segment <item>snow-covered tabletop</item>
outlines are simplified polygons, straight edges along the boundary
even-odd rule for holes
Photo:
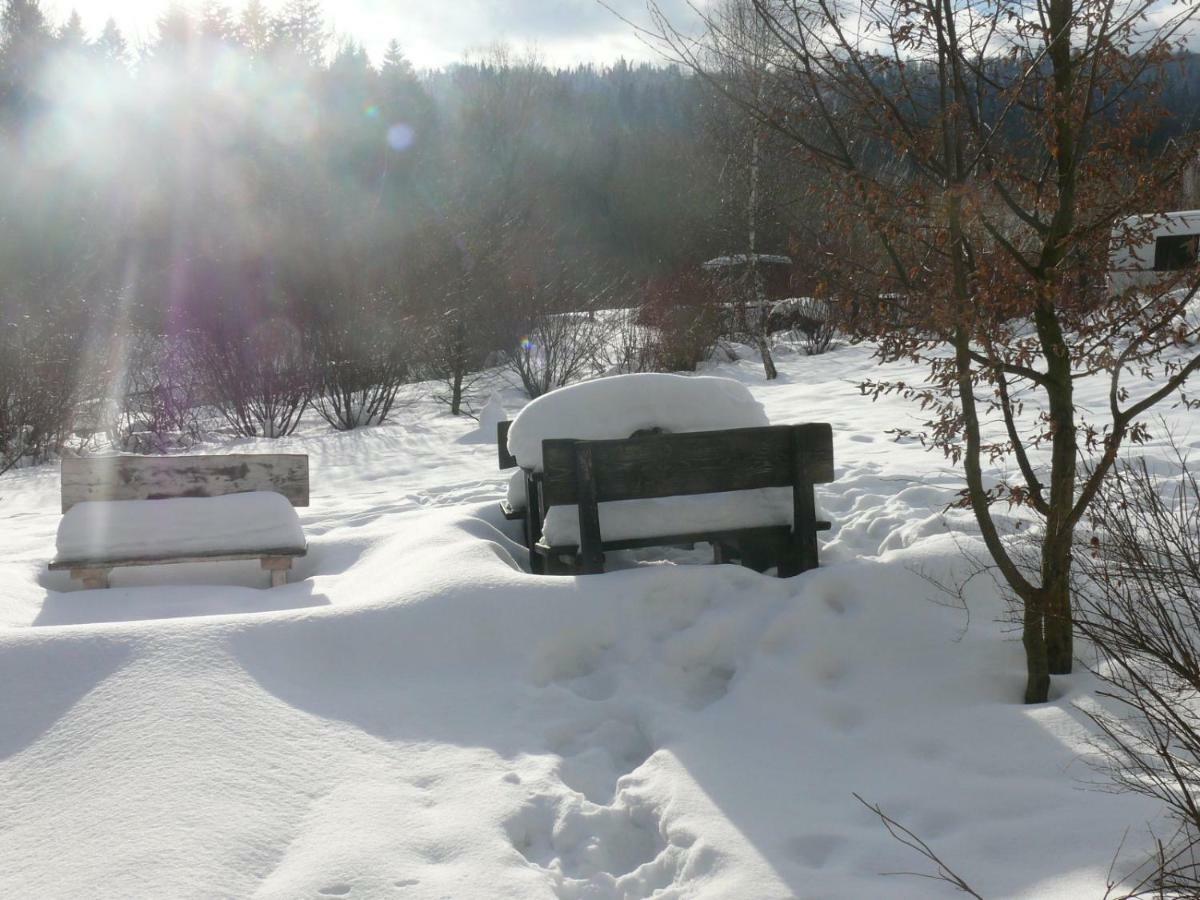
[[[59,560],[104,560],[230,554],[262,550],[303,551],[306,543],[297,513],[285,496],[264,491],[240,493],[208,498],[86,502],[74,506],[61,518],[55,543]]]
[[[530,402],[513,421],[508,434],[508,448],[523,469],[542,471],[541,441],[560,437],[587,440],[624,439],[639,430],[656,428],[675,433],[763,426],[770,424],[764,410],[746,386],[729,378],[651,373],[640,373],[602,378],[557,389]]]

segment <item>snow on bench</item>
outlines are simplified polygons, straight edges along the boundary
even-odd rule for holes
[[[701,523],[705,529],[718,532],[767,527],[791,526],[793,514],[792,491],[788,488],[769,488],[744,491],[615,501],[598,504],[600,531],[606,540],[627,540],[651,538],[661,535],[681,535],[694,531]],[[579,511],[577,504],[554,506],[547,510],[543,526],[543,540],[549,546],[578,546],[580,542]]]
[[[62,500],[64,515],[57,534],[57,556],[48,566],[53,570],[67,569],[88,588],[107,587],[109,571],[115,567],[258,558],[271,575],[271,586],[284,585],[293,558],[307,554],[305,539],[294,506],[307,506],[309,497],[307,455],[259,455],[148,457],[131,456],[67,459],[62,463]]]
[[[728,378],[647,373],[608,377],[564,387],[532,400],[513,420],[508,430],[507,449],[522,469],[542,472],[542,442],[549,439],[603,440],[627,438],[639,431],[657,430],[673,433],[765,426],[770,423],[763,409],[745,385]]]

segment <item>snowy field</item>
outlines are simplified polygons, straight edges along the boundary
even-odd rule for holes
[[[1099,898],[1121,840],[1117,870],[1139,861],[1159,811],[1146,800],[1097,791],[1085,713],[1097,684],[1085,672],[1057,679],[1054,703],[1023,707],[1023,656],[995,587],[977,578],[964,612],[931,584],[966,572],[971,527],[962,512],[942,513],[960,485],[957,472],[916,444],[890,442],[885,429],[916,425],[916,411],[899,401],[861,399],[853,383],[874,370],[863,347],[817,357],[781,356],[779,382],[764,384],[757,359],[717,365],[707,371],[746,382],[774,422],[827,421],[834,425],[837,481],[818,490],[835,528],[822,537],[822,568],[787,581],[704,564],[704,552],[624,555],[606,576],[548,578],[527,575],[517,529],[496,508],[509,479],[497,470],[493,436],[428,404],[402,411],[386,426],[337,435],[313,417],[296,438],[205,447],[205,451],[308,452],[313,504],[299,513],[311,548],[286,587],[265,591],[258,562],[115,571],[111,591],[77,591],[63,572],[47,573],[60,515],[57,466],[22,470],[0,478],[0,891],[5,897],[522,898],[933,898],[957,896],[944,883],[879,873],[928,869],[851,796],[856,792],[914,830],[987,898]],[[1200,429],[1175,418],[1176,438],[1200,448]],[[522,405],[511,389],[503,394],[509,415]],[[1100,384],[1081,403],[1103,403]]]

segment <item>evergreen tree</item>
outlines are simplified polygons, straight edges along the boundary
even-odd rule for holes
[[[394,78],[402,78],[406,79],[414,77],[414,71],[411,64],[404,54],[398,41],[394,38],[389,41],[386,48],[381,71],[384,75]]]
[[[287,0],[276,22],[281,36],[291,50],[303,60],[313,66],[321,66],[328,37],[322,12],[320,0]]]
[[[172,0],[157,20],[157,40],[153,52],[158,53],[166,51],[168,56],[173,52],[186,48],[191,42],[194,35],[195,24],[187,7],[178,0]]]
[[[202,38],[211,43],[231,43],[236,40],[238,31],[234,24],[229,6],[216,0],[206,0],[200,11],[199,31]]]
[[[7,109],[16,111],[20,114],[27,112],[34,102],[34,86],[38,70],[42,63],[51,40],[51,32],[38,0],[7,0],[0,18],[0,101]]]
[[[101,33],[93,46],[101,58],[107,62],[125,66],[128,62],[128,48],[127,43],[114,18],[108,17]]]
[[[59,44],[63,47],[69,49],[82,49],[86,43],[86,36],[81,18],[77,10],[72,8],[67,20],[58,30],[57,37]]]
[[[248,0],[241,12],[236,29],[238,41],[253,58],[263,57],[271,47],[273,36],[272,22],[262,0]]]

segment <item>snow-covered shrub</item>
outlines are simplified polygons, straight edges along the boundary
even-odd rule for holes
[[[317,378],[310,337],[287,318],[275,318],[263,323],[246,334],[239,334],[225,328],[211,328],[191,334],[192,351],[203,380],[207,397],[237,436],[284,437],[295,430],[312,397]]]
[[[342,310],[318,327],[317,352],[321,379],[312,402],[318,413],[338,431],[383,423],[392,411],[401,388],[411,377],[411,321],[392,308],[385,296],[372,296],[354,311]]]

